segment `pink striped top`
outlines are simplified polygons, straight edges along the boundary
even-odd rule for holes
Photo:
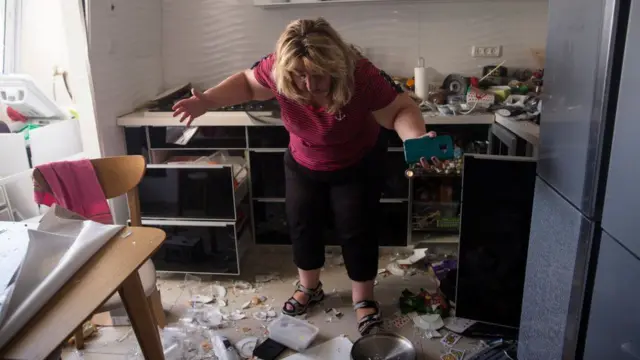
[[[366,58],[357,62],[355,73],[355,92],[350,102],[335,114],[303,104],[287,98],[277,92],[275,82],[272,76],[272,70],[274,63],[274,54],[270,54],[255,64],[252,68],[259,83],[274,92],[281,108],[283,122],[290,135],[289,149],[294,159],[301,165],[312,170],[321,171],[332,171],[348,167],[358,162],[373,148],[379,135],[380,127],[371,113],[389,105],[402,90],[387,74],[377,68]]]

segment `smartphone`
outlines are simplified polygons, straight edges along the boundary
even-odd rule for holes
[[[419,162],[422,157],[428,160],[434,157],[440,160],[450,160],[454,158],[454,152],[455,150],[452,137],[450,136],[444,135],[442,136],[436,136],[435,138],[423,137],[404,141],[404,150],[405,160],[407,164],[414,164]]]
[[[262,360],[273,360],[277,358],[287,347],[269,338],[268,338],[256,347],[253,352],[253,356],[258,358]]]

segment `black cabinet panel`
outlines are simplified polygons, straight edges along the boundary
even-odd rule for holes
[[[255,234],[255,239],[257,244],[291,244],[286,218],[285,207],[284,202],[267,202],[253,201],[253,207]]]
[[[289,132],[282,126],[250,126],[252,127],[247,127],[249,148],[288,148],[289,142]]]
[[[407,167],[404,158],[404,152],[388,152],[384,172],[385,170],[385,180],[382,195],[385,198],[408,199],[409,193],[409,182],[404,173]]]
[[[640,286],[640,260],[617,242],[608,234],[603,231],[602,235],[589,316],[584,355],[584,360],[619,359],[632,360],[640,358]]]
[[[148,127],[150,142],[150,148],[173,149],[242,149],[246,148],[246,139],[245,128],[241,126],[206,126],[204,127],[199,127],[196,134],[190,140],[187,145],[177,145],[172,143],[173,138],[177,138],[176,134],[180,134],[186,127]]]
[[[149,166],[139,186],[141,213],[142,217],[230,220],[235,219],[235,192],[230,167],[215,168],[207,167],[164,167],[160,168]]]
[[[254,201],[253,206],[255,225],[256,244],[291,244],[286,217],[285,206],[285,202],[270,202]],[[408,211],[408,207],[407,202],[396,202],[388,203],[382,202],[380,205],[380,219],[384,219],[384,221],[375,221],[378,219],[372,219],[371,224],[376,227],[378,237],[378,241],[381,246],[405,246],[407,243],[407,231],[408,225],[407,221]],[[335,233],[335,227],[333,221],[333,217],[329,215],[323,236],[325,245],[339,245],[340,243]]]
[[[154,264],[158,271],[163,271],[203,273],[221,273],[238,274],[239,270],[236,249],[237,238],[240,238],[242,229],[236,229],[235,225],[219,226],[213,226],[205,223],[184,225],[179,222],[171,223],[154,223],[153,220],[144,221],[144,225],[156,227],[165,231],[167,237],[158,251],[153,257]],[[244,231],[248,231],[248,227],[243,227]]]
[[[127,155],[143,155],[146,159],[148,156],[148,150],[149,148],[147,143],[146,128],[144,127],[125,127],[124,129],[127,152]]]
[[[390,203],[382,202],[380,205],[380,221],[377,221],[378,239],[380,246],[406,246],[408,238],[408,202],[394,202]]]
[[[252,152],[250,154],[250,159],[252,186],[252,194],[253,198],[284,198],[285,194],[284,156],[284,152]]]

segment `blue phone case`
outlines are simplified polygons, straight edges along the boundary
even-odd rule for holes
[[[438,136],[434,138],[423,137],[404,141],[404,148],[405,160],[407,164],[414,164],[419,162],[422,157],[428,160],[434,157],[440,160],[449,160],[454,158],[454,146],[452,136]]]

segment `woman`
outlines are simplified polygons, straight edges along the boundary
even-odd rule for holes
[[[292,297],[285,302],[282,311],[288,315],[300,315],[324,297],[319,275],[324,262],[323,230],[329,223],[328,215],[333,214],[336,233],[340,240],[347,273],[352,282],[352,296],[360,333],[365,334],[382,323],[378,304],[374,300],[373,288],[378,266],[378,246],[374,226],[381,193],[382,162],[386,153],[386,142],[382,137],[380,126],[395,130],[403,140],[425,136],[436,136],[434,132],[426,133],[424,121],[417,105],[382,71],[378,69],[351,46],[346,44],[325,19],[298,20],[291,23],[279,38],[275,52],[265,57],[246,70],[233,75],[203,93],[194,90],[191,98],[179,101],[174,107],[174,115],[188,126],[209,109],[256,100],[278,99],[284,125],[290,134],[290,144],[285,156],[286,194],[286,212],[293,248],[293,259],[298,268],[300,280]]]

